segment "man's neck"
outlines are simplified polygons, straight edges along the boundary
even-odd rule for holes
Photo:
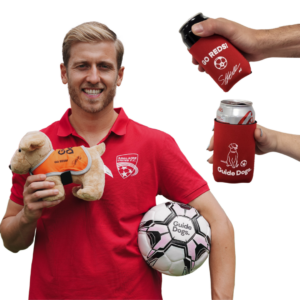
[[[113,101],[106,108],[101,111],[97,113],[89,113],[84,111],[71,101],[72,113],[69,118],[71,124],[77,133],[86,140],[90,147],[96,145],[108,134],[110,130],[119,115],[114,111],[113,106]]]

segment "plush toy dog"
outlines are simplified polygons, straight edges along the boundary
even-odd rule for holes
[[[89,201],[97,200],[101,198],[104,190],[105,177],[103,161],[100,156],[105,152],[105,143],[89,148],[85,148],[84,146],[53,150],[52,144],[49,138],[43,133],[39,131],[34,131],[28,133],[23,137],[17,150],[12,158],[10,166],[12,172],[19,174],[26,174],[30,171],[30,174],[46,174],[47,180],[55,183],[55,189],[59,190],[59,195],[44,198],[45,201],[53,201],[59,199],[64,199],[65,192],[62,184],[67,184],[72,182],[76,184],[82,184],[72,188],[73,195],[84,200]]]

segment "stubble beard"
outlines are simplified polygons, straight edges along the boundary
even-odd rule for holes
[[[113,100],[116,94],[116,81],[114,85],[111,89],[110,89],[107,95],[101,102],[102,105],[96,107],[85,105],[83,101],[81,101],[79,93],[82,91],[77,92],[73,85],[69,83],[68,88],[71,100],[72,101],[80,108],[84,111],[88,113],[97,113],[105,109]],[[96,102],[99,102],[99,100],[88,99],[87,101],[90,105]],[[91,89],[93,88],[92,86]]]

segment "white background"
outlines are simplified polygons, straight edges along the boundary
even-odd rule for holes
[[[245,99],[253,101],[259,124],[272,129],[295,134],[300,133],[299,116],[299,81],[300,59],[269,59],[251,64],[253,73],[241,81],[225,94],[208,75],[199,73],[191,61],[191,57],[181,40],[178,30],[187,19],[200,11],[211,18],[224,17],[256,29],[276,27],[299,23],[299,11],[294,0],[286,0],[276,7],[273,1],[190,1],[123,1],[10,1],[0,5],[1,59],[0,83],[1,87],[1,187],[0,216],[4,215],[9,197],[11,184],[11,173],[8,168],[9,162],[21,138],[27,131],[41,129],[58,120],[69,106],[67,87],[61,83],[59,65],[62,61],[61,48],[64,36],[71,28],[88,21],[98,21],[106,24],[117,33],[125,46],[124,66],[126,72],[122,86],[118,88],[115,107],[123,106],[129,117],[145,125],[165,131],[173,136],[192,165],[208,182],[211,189],[234,225],[237,257],[235,299],[299,299],[300,242],[298,236],[300,223],[299,212],[299,161],[274,153],[256,157],[255,175],[252,183],[233,185],[215,182],[212,175],[212,166],[205,161],[211,156],[206,150],[212,133],[213,120],[221,99]],[[15,254],[11,253],[0,245],[0,298],[6,300],[27,299],[33,247]],[[191,275],[176,278],[163,276],[163,296],[165,300],[176,299],[210,299],[210,282],[208,261],[198,271]],[[158,204],[166,200],[158,197]]]

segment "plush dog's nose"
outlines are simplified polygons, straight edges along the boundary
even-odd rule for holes
[[[11,170],[11,165],[9,165],[9,169]]]

